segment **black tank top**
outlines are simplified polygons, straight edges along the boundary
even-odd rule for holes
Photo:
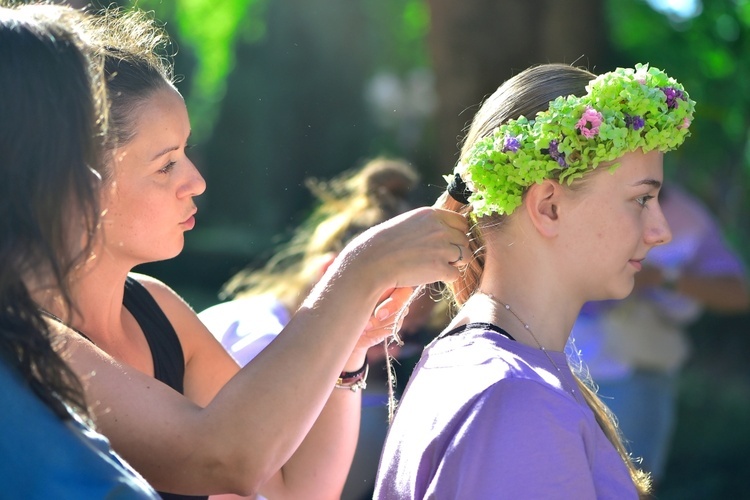
[[[154,368],[154,378],[164,383],[184,395],[184,384],[185,365],[183,352],[178,336],[168,319],[155,300],[142,284],[128,276],[125,285],[123,304],[134,317],[143,331],[149,345],[153,360]],[[159,492],[163,500],[206,500],[208,496],[193,496]]]

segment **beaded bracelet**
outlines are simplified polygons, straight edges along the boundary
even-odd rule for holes
[[[335,387],[342,389],[348,389],[354,392],[358,392],[361,388],[363,391],[366,387],[366,381],[369,371],[369,365],[366,356],[365,361],[361,368],[354,372],[342,372],[337,380]]]

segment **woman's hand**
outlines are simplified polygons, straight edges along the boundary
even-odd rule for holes
[[[395,332],[399,331],[408,312],[408,304],[414,290],[410,288],[400,288],[387,291],[381,298],[351,355],[345,366],[343,371],[354,371],[363,365],[365,356],[370,348],[381,343]]]
[[[469,256],[468,224],[463,216],[451,211],[434,208],[420,208],[403,214],[370,229],[353,240],[341,253],[339,266],[356,268],[364,283],[380,284],[380,292],[393,288],[413,287],[438,281],[452,282],[459,277],[459,270],[466,262]]]

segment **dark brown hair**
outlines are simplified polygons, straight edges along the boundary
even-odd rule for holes
[[[167,33],[149,13],[136,9],[126,11],[116,8],[109,8],[87,18],[84,28],[88,36],[88,42],[104,60],[104,72],[109,100],[109,123],[105,150],[110,152],[129,143],[135,135],[135,125],[143,105],[156,91],[166,88],[174,88],[174,81],[172,60],[168,52],[171,43]],[[107,168],[105,178],[112,174]]]
[[[89,253],[91,241],[98,223],[98,178],[94,170],[101,164],[101,144],[105,122],[102,104],[105,100],[101,79],[101,68],[86,53],[74,27],[80,22],[81,14],[69,8],[49,5],[28,5],[12,8],[0,7],[0,173],[0,353],[2,360],[14,366],[37,395],[62,419],[71,418],[66,406],[86,416],[87,408],[81,383],[55,349],[57,338],[48,327],[32,297],[29,283],[59,291],[65,309],[70,310],[69,275]],[[85,236],[81,249],[79,231]]]

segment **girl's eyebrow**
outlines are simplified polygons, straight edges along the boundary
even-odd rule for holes
[[[647,185],[651,186],[655,188],[661,188],[662,184],[662,182],[658,180],[649,178],[638,181],[638,182],[631,184],[631,186],[635,187],[643,185]]]

